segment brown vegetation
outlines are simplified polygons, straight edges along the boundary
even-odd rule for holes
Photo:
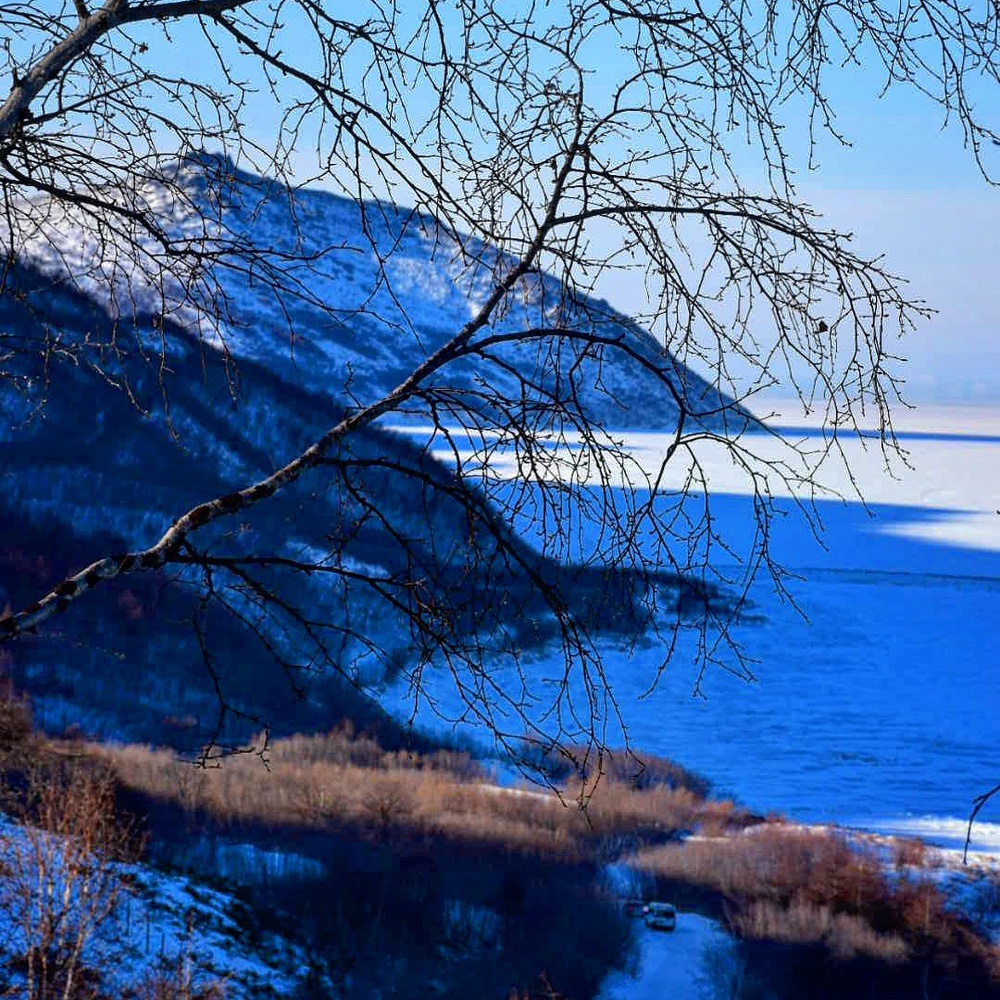
[[[565,893],[592,881],[595,864],[638,851],[636,864],[654,877],[661,893],[722,917],[746,948],[765,949],[750,965],[794,970],[790,995],[821,971],[836,995],[898,973],[906,991],[915,979],[957,983],[959,992],[989,982],[990,952],[970,924],[947,907],[944,895],[932,884],[903,869],[920,861],[920,845],[908,843],[895,850],[896,874],[888,873],[885,857],[829,830],[808,830],[775,822],[762,825],[730,803],[708,800],[694,775],[655,760],[643,770],[629,771],[613,759],[602,762],[599,776],[576,759],[568,771],[585,784],[564,783],[560,796],[529,787],[499,788],[468,755],[446,752],[422,755],[385,751],[372,739],[344,728],[322,736],[290,738],[269,747],[266,772],[254,755],[228,760],[221,769],[195,769],[165,752],[136,747],[95,749],[134,793],[181,808],[191,824],[244,837],[247,830],[322,832],[365,840],[396,857],[399,885],[366,882],[354,917],[343,917],[338,933],[353,919],[365,919],[367,897],[393,898],[392,908],[424,918],[428,899],[469,891],[470,906],[483,906],[503,921],[505,948],[522,948],[541,959],[553,949],[537,950],[537,928],[554,928],[567,908]],[[612,935],[608,917],[589,888],[573,906],[593,907],[595,925]],[[543,888],[541,871],[563,871]],[[477,874],[484,865],[494,873],[492,881]],[[576,808],[581,786],[586,809]],[[517,989],[534,989],[521,976]],[[778,962],[772,949],[784,949]]]
[[[30,710],[26,697],[16,692],[13,685],[8,677],[0,675],[0,753],[9,754],[29,741],[32,731],[32,722]],[[4,667],[0,658],[0,670]],[[3,651],[9,656],[9,651]]]
[[[653,760],[638,782],[627,771],[587,777],[585,810],[579,809],[575,784],[562,785],[561,796],[533,787],[499,787],[469,755],[445,749],[420,753],[384,749],[377,740],[346,725],[324,735],[257,742],[258,753],[227,758],[219,768],[193,766],[170,752],[140,747],[89,746],[85,752],[116,772],[121,800],[148,825],[155,858],[208,875],[224,871],[233,878],[233,842],[240,843],[237,880],[256,920],[274,919],[258,929],[292,933],[316,966],[309,974],[329,983],[349,983],[358,996],[396,991],[408,996],[431,978],[454,996],[538,995],[543,974],[565,997],[592,997],[609,970],[628,960],[633,929],[604,884],[601,864],[643,844],[660,843],[702,826],[718,829],[744,817],[730,804],[709,801],[678,779],[681,769]],[[292,860],[283,872],[267,866],[276,849]]]
[[[750,940],[802,944],[813,944],[824,942],[838,959],[847,960],[862,956],[896,964],[910,956],[910,948],[897,933],[879,934],[863,917],[835,911],[831,906],[813,904],[799,898],[786,906],[763,900],[752,900],[729,916],[728,926],[738,937]]]
[[[296,932],[328,982],[345,977],[378,991],[430,975],[420,955],[447,955],[454,989],[479,989],[485,995],[538,995],[543,974],[570,996],[588,996],[610,966],[625,959],[630,931],[597,878],[600,863],[632,853],[663,895],[722,918],[739,940],[740,996],[752,997],[756,975],[763,996],[813,995],[819,980],[830,996],[852,996],[851,989],[889,983],[887,996],[905,996],[915,982],[935,984],[934,996],[987,995],[992,955],[968,922],[949,909],[940,890],[918,874],[924,851],[919,842],[894,845],[887,856],[829,830],[759,822],[730,803],[711,801],[696,777],[662,760],[632,770],[616,758],[604,759],[598,771],[574,759],[558,795],[530,787],[499,787],[468,754],[444,750],[419,753],[388,749],[346,724],[327,734],[278,740],[262,754],[230,758],[219,768],[194,767],[169,752],[140,747],[71,746],[74,771],[93,775],[107,808],[112,773],[117,795],[145,814],[155,841],[222,846],[233,839],[305,853],[326,875],[262,875],[245,889],[288,927],[294,912]],[[9,774],[27,775],[25,760],[49,759],[58,746],[24,734],[29,720],[26,702],[9,697],[0,737],[24,752],[7,754]],[[38,826],[61,830],[62,815],[48,815],[22,793],[20,810],[32,810]],[[69,795],[85,809],[89,791],[69,792],[55,781],[52,802]],[[149,996],[169,996],[176,983],[147,983]],[[393,954],[396,963],[371,963],[374,954]]]
[[[898,872],[890,876],[883,858],[875,851],[833,830],[766,824],[739,836],[693,840],[677,845],[664,845],[641,852],[635,864],[655,878],[660,890],[694,898],[723,917],[729,929],[742,941],[769,946],[796,946],[807,952],[811,976],[821,969],[834,996],[839,966],[856,976],[860,967],[869,982],[896,977],[902,996],[912,987],[911,978],[901,972],[889,973],[888,968],[905,966],[915,981],[939,983],[929,996],[994,995],[997,985],[989,970],[997,957],[967,919],[950,908],[942,890],[927,878]],[[911,845],[901,852],[910,862],[919,854]],[[803,989],[801,978],[793,988]],[[792,964],[786,956],[781,966]]]
[[[220,768],[196,768],[167,751],[137,746],[92,748],[92,752],[113,767],[124,787],[158,801],[179,804],[189,818],[200,817],[223,831],[248,826],[338,829],[351,826],[378,836],[443,837],[454,841],[488,844],[519,852],[579,861],[591,856],[596,844],[633,846],[659,842],[702,827],[716,831],[727,828],[737,814],[732,804],[710,801],[685,788],[647,782],[644,787],[608,774],[588,796],[584,810],[577,807],[575,789],[564,788],[562,797],[528,787],[502,788],[489,781],[483,769],[467,755],[446,750],[424,755],[385,751],[373,740],[343,728],[322,736],[299,736],[275,742],[267,751],[267,771],[254,755],[231,758]]]

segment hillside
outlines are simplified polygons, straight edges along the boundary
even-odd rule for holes
[[[38,242],[6,276],[0,307],[7,379],[0,397],[0,450],[7,479],[0,503],[0,600],[14,609],[32,601],[64,575],[100,555],[150,544],[171,520],[195,504],[258,480],[307,446],[359,400],[377,399],[466,320],[475,301],[475,276],[456,272],[440,238],[431,238],[428,220],[391,209],[376,213],[369,207],[368,230],[376,217],[395,250],[387,259],[352,251],[323,258],[307,299],[277,300],[245,276],[221,270],[231,310],[223,326],[228,355],[182,307],[166,318],[143,299],[142,275],[130,276],[134,311],[127,318],[98,296],[93,249],[66,219],[56,241]],[[190,571],[168,577],[153,574],[106,588],[50,628],[4,652],[6,669],[32,692],[39,720],[51,730],[73,725],[96,734],[198,745],[220,725],[235,738],[264,719],[281,721],[283,731],[313,727],[347,715],[369,722],[375,712],[352,688],[421,662],[428,652],[402,615],[369,586],[327,582],[321,572],[266,576],[309,616],[336,623],[319,652],[286,635],[289,622],[258,619],[252,592]],[[330,470],[263,504],[241,523],[221,526],[206,542],[221,556],[253,553],[370,570],[464,609],[449,628],[486,635],[483,654],[548,640],[540,581],[569,593],[588,617],[618,631],[641,628],[640,608],[627,574],[613,587],[600,567],[560,567],[512,537],[505,543],[539,571],[531,586],[499,554],[487,531],[470,530],[465,512],[437,488],[454,482],[453,473],[408,438],[375,425],[344,443]],[[294,204],[259,178],[235,173],[226,208],[228,228],[271,247],[345,245],[360,224],[359,207],[325,192],[299,191]],[[602,426],[658,427],[677,418],[672,396],[649,370],[616,360],[593,361],[581,408]],[[658,355],[654,341],[603,304],[580,301],[567,313],[614,325],[646,356]],[[483,374],[468,366],[447,374],[453,391],[476,393]],[[516,394],[503,373],[526,362],[513,351],[509,365],[489,368],[492,392]],[[232,169],[208,159],[184,166],[195,196],[205,169]],[[688,585],[665,572],[656,583],[681,596]],[[663,357],[702,396],[711,391],[696,377]],[[533,309],[555,295],[552,280],[543,279]],[[220,721],[216,682],[225,690],[231,710]],[[342,303],[343,324],[330,323],[330,301]],[[509,310],[498,323],[518,322]]]
[[[225,300],[219,316],[205,317],[182,289],[164,277],[157,257],[144,258],[149,273],[121,270],[132,262],[111,238],[98,242],[87,223],[58,206],[42,230],[19,240],[19,258],[58,283],[69,277],[80,292],[97,297],[109,313],[125,317],[141,331],[154,329],[161,316],[202,336],[217,352],[223,344],[237,362],[255,361],[289,385],[350,405],[363,405],[383,396],[459,331],[486,299],[496,276],[512,263],[478,241],[448,230],[427,216],[392,204],[354,201],[320,189],[302,188],[292,192],[270,180],[238,170],[229,160],[208,154],[188,156],[168,171],[167,184],[152,178],[146,184],[144,200],[155,208],[165,229],[175,238],[205,232],[236,247],[253,247],[268,274],[248,274],[239,258],[213,271]],[[579,394],[581,408],[598,427],[672,431],[677,419],[677,405],[658,375],[616,351],[586,355],[548,339],[523,347],[509,345],[490,350],[490,359],[467,359],[448,368],[433,384],[478,392],[485,377],[492,392],[512,401],[523,393],[515,370],[558,398],[562,381]],[[609,339],[619,338],[683,393],[694,409],[713,411],[727,406],[730,419],[743,416],[741,409],[664,351],[650,335],[606,303],[569,290],[552,276],[535,273],[522,281],[492,319],[489,332],[502,333],[545,326],[595,332]],[[58,327],[65,317],[57,303],[38,303],[40,315]],[[165,348],[172,357],[175,339],[172,331]],[[144,335],[154,352],[160,338]],[[717,415],[705,420],[711,426],[722,425]],[[20,282],[7,278],[9,294]]]

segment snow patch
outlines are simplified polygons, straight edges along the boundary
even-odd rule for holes
[[[176,258],[164,252],[161,244],[144,228],[130,223],[110,209],[149,211],[172,241],[191,241],[211,252],[223,236],[221,227],[196,210],[194,201],[181,193],[183,189],[150,177],[132,193],[130,204],[118,193],[106,192],[110,208],[105,214],[41,196],[24,200],[17,215],[17,229],[12,231],[6,220],[0,220],[0,251],[5,252],[12,248],[52,279],[66,280],[105,309],[110,316],[132,318],[138,315],[159,315],[200,334],[207,343],[220,346],[222,330],[191,297],[191,289],[199,287],[193,268],[180,269]],[[192,173],[178,174],[182,184],[191,184]]]
[[[963,851],[969,827],[969,817],[962,818],[927,815],[929,816],[876,819],[858,825],[865,829],[869,829],[892,835],[918,838],[930,845],[952,851]],[[993,857],[1000,863],[1000,823],[976,820],[971,829],[970,854],[984,857]]]
[[[676,929],[672,932],[655,931],[643,927],[638,933],[640,951],[638,965],[634,972],[622,971],[610,974],[603,984],[598,1000],[661,1000],[668,997],[672,1000],[707,1000],[716,995],[711,973],[713,953],[724,951],[729,939],[715,921],[695,913],[678,912]]]
[[[211,888],[191,878],[165,872],[140,864],[121,864],[94,857],[93,864],[108,872],[117,889],[116,906],[95,926],[82,954],[82,965],[99,971],[104,990],[115,996],[159,976],[179,976],[194,987],[221,984],[228,999],[291,996],[308,969],[307,957],[295,946],[273,933],[252,934],[246,906],[227,892]],[[72,915],[75,895],[97,884],[74,869],[70,879],[61,866],[78,864],[80,851],[61,849],[59,836],[20,826],[0,816],[0,861],[15,857],[20,864],[39,865],[40,886],[49,886],[54,897],[69,900]],[[0,961],[12,958],[24,952],[23,923],[17,920],[18,906],[2,911],[9,923],[0,929]],[[283,870],[295,862],[294,856],[285,856],[279,865]],[[249,845],[234,845],[235,853],[245,853]],[[268,863],[281,852],[265,852]]]

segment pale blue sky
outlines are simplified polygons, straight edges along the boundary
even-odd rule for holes
[[[816,170],[801,169],[797,176],[800,194],[836,229],[853,233],[858,250],[869,256],[885,255],[888,268],[908,280],[908,294],[931,305],[938,312],[891,349],[908,360],[902,369],[907,400],[916,403],[1000,403],[1000,188],[991,186],[977,169],[956,128],[942,129],[942,111],[927,100],[876,100],[870,87],[846,93],[838,125],[848,133],[853,145],[845,149],[830,138],[820,142]],[[648,309],[644,275],[615,273],[598,284],[599,293],[626,314]]]
[[[913,293],[939,312],[904,341],[900,352],[910,360],[906,371],[908,394],[914,402],[1000,402],[1000,188],[990,186],[977,169],[957,127],[942,128],[942,110],[915,93],[893,92],[883,100],[873,99],[872,83],[856,77],[845,82],[839,120],[854,144],[847,150],[828,140],[819,151],[820,170],[801,180],[803,193],[837,225],[855,233],[859,246],[870,253],[885,252],[890,268],[909,279]],[[1000,150],[989,149],[992,167],[1000,169]],[[992,102],[983,106],[1000,106],[1000,95],[994,94]]]
[[[909,281],[909,292],[938,311],[897,347],[905,359],[906,397],[914,403],[1000,403],[1000,188],[989,185],[977,168],[956,125],[943,126],[943,111],[922,95],[898,90],[878,99],[878,80],[857,70],[844,70],[836,79],[838,126],[852,142],[848,149],[829,137],[821,138],[816,153],[817,169],[807,170],[804,161],[797,177],[800,192],[836,228],[854,233],[857,246],[868,255],[885,254],[889,268]],[[631,280],[618,274],[605,287],[602,294],[625,313],[642,308],[646,301],[641,275]],[[990,151],[993,166],[1000,176],[1000,149]],[[1000,94],[993,96],[993,105],[1000,107]]]
[[[910,279],[912,295],[925,300],[939,312],[898,348],[909,360],[906,372],[909,396],[915,401],[1000,402],[1000,304],[994,288],[1000,283],[1000,189],[990,187],[977,170],[957,128],[942,129],[942,110],[916,92],[896,88],[879,101],[880,78],[857,67],[829,73],[828,82],[840,128],[854,144],[846,149],[830,138],[822,139],[817,149],[818,169],[810,173],[804,165],[797,178],[801,191],[837,228],[855,231],[859,248],[870,255],[885,252],[889,268]],[[614,274],[597,290],[625,313],[642,312],[647,306],[642,276]],[[277,123],[274,103],[263,100],[252,114],[264,140]],[[984,92],[980,101],[984,108],[1000,107],[1000,95]],[[788,136],[795,134],[794,109],[789,108]],[[1000,149],[989,151],[1000,174]],[[800,141],[803,162],[807,146]],[[179,30],[175,42],[186,36]]]

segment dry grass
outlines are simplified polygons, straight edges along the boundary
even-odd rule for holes
[[[923,869],[928,861],[928,853],[927,845],[921,840],[913,838],[894,837],[891,842],[894,865],[899,870],[910,868]]]
[[[660,877],[707,887],[729,900],[766,899],[787,902],[794,894],[803,894],[809,902],[859,906],[866,901],[880,898],[887,887],[879,859],[873,854],[858,850],[841,837],[825,831],[812,831],[792,826],[768,824],[754,829],[743,836],[712,839],[694,839],[680,845],[670,845],[644,852],[637,863]]]
[[[742,939],[798,944],[825,944],[838,959],[847,961],[861,956],[889,963],[901,963],[910,956],[911,949],[897,933],[879,934],[863,917],[834,911],[830,906],[818,905],[801,900],[786,906],[757,899],[731,915],[728,922],[734,933]]]
[[[989,947],[963,918],[948,908],[945,896],[932,881],[889,877],[877,852],[851,842],[837,832],[768,824],[737,836],[692,841],[644,850],[635,864],[665,885],[695,887],[713,897],[734,934],[747,940],[822,945],[837,959],[867,958],[886,963],[897,963],[919,956],[951,964],[968,961],[980,965],[989,961]],[[917,852],[907,850],[908,859]]]
[[[253,755],[232,757],[217,768],[199,768],[178,760],[172,752],[137,746],[118,748],[95,746],[89,750],[112,766],[125,788],[181,807],[190,818],[199,817],[222,829],[249,824],[267,827],[291,826],[312,829],[356,827],[382,838],[393,834],[441,836],[570,860],[592,856],[595,844],[607,845],[611,851],[664,840],[681,831],[726,829],[737,814],[732,804],[705,800],[687,788],[648,783],[646,788],[606,775],[588,797],[585,810],[578,807],[574,788],[565,788],[562,796],[532,788],[497,788],[474,761],[463,754],[440,752],[426,756],[384,751],[372,740],[343,729],[323,736],[299,736],[275,742],[267,753],[267,768]]]

